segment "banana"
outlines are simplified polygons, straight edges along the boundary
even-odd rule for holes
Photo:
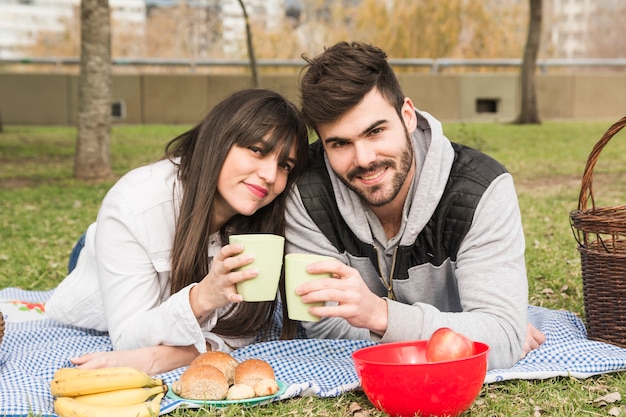
[[[83,402],[71,397],[59,397],[54,400],[54,410],[58,417],[154,417],[159,415],[160,411],[160,403],[165,393],[158,394],[150,401],[137,404],[122,406],[111,405],[107,406],[100,406]]]
[[[69,367],[66,367],[62,368],[58,368],[53,377],[53,379],[63,379],[72,377],[77,376],[83,373],[87,372],[87,370],[77,368]]]
[[[74,397],[76,400],[87,403],[96,405],[107,406],[114,405],[119,406],[136,404],[144,402],[155,395],[167,392],[167,385],[158,385],[151,388],[131,388],[105,392],[84,395]]]
[[[152,387],[158,385],[163,385],[163,381],[158,378],[153,378],[141,371],[130,367],[114,367],[89,370],[84,370],[80,372],[62,372],[60,378],[54,378],[50,383],[50,389],[53,396],[58,397],[71,397],[109,391],[131,388]]]

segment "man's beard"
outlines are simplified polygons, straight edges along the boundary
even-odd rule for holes
[[[392,202],[398,195],[402,186],[406,180],[413,161],[413,150],[411,145],[408,131],[406,135],[407,140],[405,149],[402,153],[399,168],[394,160],[386,160],[376,161],[366,168],[361,167],[357,167],[346,174],[346,177],[338,176],[347,187],[354,192],[371,207],[382,207]],[[386,168],[397,169],[388,190],[384,190],[385,185],[376,185],[371,187],[361,188],[357,188],[350,181],[358,176],[362,176],[381,168]],[[382,194],[377,197],[377,193]]]

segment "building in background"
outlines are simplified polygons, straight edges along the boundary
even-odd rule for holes
[[[623,42],[622,29],[626,11],[624,0],[544,0],[544,22],[545,40],[542,49],[549,57],[568,58],[583,58],[605,54],[598,44],[601,38],[607,38],[605,49],[616,42]],[[204,22],[219,22],[219,39],[198,32],[192,37],[200,42],[196,58],[207,58],[201,51],[206,51],[218,41],[224,56],[235,57],[245,56],[245,25],[239,0],[109,0],[113,21],[117,23],[116,30],[126,30],[143,33],[151,10],[183,5],[198,10],[193,18],[199,22],[197,31],[210,30]],[[0,58],[19,58],[27,55],[24,51],[29,46],[41,41],[41,33],[62,36],[80,6],[80,0],[0,0]],[[319,0],[244,0],[248,14],[258,27],[270,29],[280,24],[286,18],[297,21],[302,13],[314,5],[317,11],[323,3]],[[484,0],[499,6],[526,4],[529,0]],[[600,32],[599,28],[618,32],[610,39]],[[394,0],[379,0],[392,5]],[[353,4],[361,0],[343,0]],[[314,34],[308,33],[306,37],[314,38]],[[207,45],[202,48],[202,38]]]
[[[238,57],[245,53],[246,30],[242,7],[237,0],[146,0],[146,6],[149,11],[158,8],[164,8],[182,5],[197,9],[196,17],[197,21],[209,21],[211,16],[217,16],[221,33],[222,52],[227,56]],[[244,2],[249,18],[262,23],[262,27],[269,30],[275,27],[286,17],[287,7],[294,0],[245,0]],[[206,42],[207,34],[198,33],[196,37],[199,51],[206,49],[202,44]],[[205,58],[200,51],[198,58]],[[203,28],[207,32],[208,28]]]
[[[0,58],[19,58],[24,56],[24,50],[40,41],[40,34],[63,36],[68,26],[68,22],[74,19],[80,6],[80,0],[0,0]],[[245,46],[245,24],[241,7],[237,0],[109,0],[112,18],[117,23],[116,28],[142,33],[145,27],[148,11],[155,8],[165,8],[183,4],[197,9],[199,14],[217,14],[222,32],[222,47],[226,55],[240,55],[241,48]],[[286,15],[286,0],[245,0],[246,9],[252,20],[263,22],[262,27],[271,28],[279,24]]]
[[[549,12],[551,19],[550,26],[546,28],[550,45],[552,45],[557,56],[561,58],[581,58],[587,56],[587,40],[590,27],[589,25],[602,0],[551,0],[547,3],[551,6]]]
[[[543,27],[542,50],[546,58],[564,58],[568,59],[587,58],[616,58],[623,57],[626,50],[624,39],[625,34],[626,4],[625,0],[543,0]],[[506,7],[510,5],[528,4],[528,0],[487,0],[495,6]]]
[[[49,36],[63,36],[68,27],[68,23],[73,19],[80,6],[80,0],[0,0],[0,58],[19,58],[24,56],[24,49],[35,44],[40,41],[40,34],[45,33]],[[109,0],[112,19],[121,22],[120,26],[132,31],[143,31],[146,17],[146,5],[145,0]]]
[[[220,2],[222,10],[223,44],[223,49],[226,55],[238,55],[242,49],[245,51],[245,21],[243,18],[243,12],[238,0],[224,0]],[[286,12],[285,0],[245,0],[246,12],[251,19],[260,20],[263,22],[262,26],[266,29],[272,29],[278,26],[284,20]]]

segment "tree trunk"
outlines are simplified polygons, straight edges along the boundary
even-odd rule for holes
[[[252,35],[250,26],[249,21],[249,17],[246,10],[243,0],[238,0],[242,10],[245,22],[247,47],[250,63],[252,73],[252,77],[253,87],[256,88],[260,87],[260,83],[258,73],[257,66],[252,39]]]
[[[81,0],[81,41],[80,74],[78,84],[78,123],[76,149],[74,163],[74,178],[86,180],[102,180],[110,177],[112,173],[111,169],[110,146],[111,106],[112,97],[110,14],[108,0]]]
[[[542,0],[529,0],[530,5],[529,12],[529,22],[527,38],[521,70],[521,112],[516,123],[525,124],[537,124],[541,123],[539,118],[537,104],[535,79],[537,58],[540,46],[541,33],[542,27]]]

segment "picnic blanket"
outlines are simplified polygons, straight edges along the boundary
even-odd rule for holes
[[[29,412],[45,416],[54,416],[49,384],[56,369],[71,365],[68,358],[88,352],[112,350],[111,341],[106,333],[63,325],[46,318],[44,304],[51,292],[32,292],[9,288],[0,291],[0,311],[4,313],[6,324],[4,338],[0,346],[0,416],[26,416]],[[587,340],[584,323],[572,312],[529,306],[529,320],[548,337],[545,343],[509,369],[492,370],[487,373],[485,383],[516,379],[543,379],[559,376],[570,376],[584,378],[599,374],[626,370],[626,350],[609,344]],[[360,387],[350,354],[357,349],[372,345],[372,341],[301,339],[285,341],[272,341],[253,344],[236,350],[232,355],[240,361],[252,357],[264,359],[272,365],[279,380],[285,383],[286,390],[274,400],[313,395],[323,397],[332,397]],[[195,407],[166,397],[162,402],[161,414],[166,414],[181,406]],[[159,375],[168,384],[176,380],[185,368]]]

